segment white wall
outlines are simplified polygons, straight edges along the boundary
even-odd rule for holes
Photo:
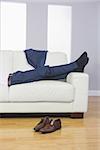
[[[96,67],[97,71],[97,86],[100,91],[100,1],[98,4],[98,45],[97,58],[97,69]]]
[[[98,32],[97,25],[97,3],[75,3],[77,4],[73,4],[73,17],[72,21],[73,25],[72,26],[72,60],[74,60],[78,56],[85,50],[87,51],[90,59],[89,63],[86,69],[84,70],[89,74],[90,80],[90,90],[98,90],[97,83],[97,45],[98,47],[97,42],[98,42],[97,37]]]

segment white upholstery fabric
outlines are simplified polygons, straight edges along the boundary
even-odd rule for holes
[[[9,97],[10,101],[25,101],[42,102],[72,102],[74,98],[74,90],[72,85],[65,82],[60,81],[46,80],[44,81],[40,81],[31,83],[16,85],[10,87],[9,92]]]
[[[73,103],[54,103],[50,102],[52,103],[47,102],[49,103],[45,102],[47,103],[40,102],[42,103],[37,102],[39,103],[34,103],[30,102],[32,103],[26,102],[11,102],[7,103],[0,103],[0,112],[3,113],[9,113],[7,112],[13,113],[17,113],[15,112],[22,113],[26,113],[24,112],[33,113],[48,113],[46,112],[50,113],[54,113],[61,112],[59,113],[73,112]]]
[[[20,71],[24,71],[34,69],[31,65],[29,65],[26,59],[26,57],[24,51],[14,51],[13,54],[13,72],[15,72],[19,70]],[[55,53],[49,52],[48,51],[46,60],[45,65],[54,66],[62,64],[66,64],[67,62],[67,56],[65,54],[61,53],[53,52]]]
[[[71,73],[67,76],[67,79],[66,79],[68,83],[72,84],[72,85],[75,89],[75,95],[73,105],[73,111],[80,112],[82,112],[84,110],[85,113],[87,111],[88,103],[88,92],[89,78],[88,74],[84,73],[73,73],[75,72]]]
[[[0,51],[0,84],[8,85],[7,84],[8,79],[7,81],[8,78],[8,74],[12,72],[12,64],[13,66],[12,61],[12,52],[10,51]]]
[[[24,51],[14,51],[13,54],[13,72],[19,71],[23,71],[35,69],[30,65],[29,65],[26,59],[26,57]]]
[[[67,58],[66,54],[58,52],[48,52],[47,55],[46,61],[45,65],[53,66],[62,65],[67,63]]]
[[[5,85],[0,85],[0,102],[8,101],[8,87]]]

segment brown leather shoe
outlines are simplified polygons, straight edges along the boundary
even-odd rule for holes
[[[61,120],[59,119],[55,120],[54,121],[50,123],[45,125],[44,127],[40,129],[40,132],[44,134],[46,133],[50,133],[60,129],[61,127]]]
[[[51,123],[52,119],[48,119],[50,118],[47,116],[45,118],[41,119],[41,120],[34,128],[35,131],[37,132],[47,124]]]

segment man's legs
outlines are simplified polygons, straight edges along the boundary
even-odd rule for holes
[[[65,74],[67,75],[68,73],[73,71],[74,70],[78,68],[76,63],[74,61],[73,63],[60,66],[51,67],[47,66],[42,67],[32,70],[22,72],[24,71],[18,71],[12,74],[11,73],[8,79],[8,86],[17,84],[26,83],[32,82],[34,81],[38,81],[44,79],[52,79],[52,77],[53,77]]]
[[[46,74],[47,77],[49,77],[49,79],[60,79],[64,78],[71,72],[84,72],[84,69],[87,64],[89,60],[88,56],[87,58],[87,54],[85,51],[76,61],[72,63],[59,66],[50,67],[49,69],[50,69],[49,73],[50,72],[48,75]]]
[[[31,70],[23,72],[19,71],[14,73],[10,76],[9,75],[8,82],[8,86],[16,84],[26,83],[40,80],[45,79],[52,79],[52,77],[54,77],[62,75],[66,76],[69,73],[74,71],[78,71],[83,72],[84,68],[88,62],[87,52],[86,54],[86,52],[82,54],[79,59],[78,59],[74,62],[69,64],[58,66],[51,67],[47,66],[41,67],[34,70]]]
[[[24,71],[18,71],[14,73],[9,75],[8,80],[8,86],[17,84],[26,83],[27,83],[40,80],[44,78],[45,74],[45,72],[49,71],[47,69],[48,66],[45,67],[40,67],[36,69],[32,70]]]
[[[59,66],[55,66],[47,68],[49,71],[47,71],[45,75],[47,76],[45,77],[54,77],[66,74],[66,75],[71,72],[75,70],[76,69],[78,69],[78,66],[76,62],[74,62],[72,63]]]

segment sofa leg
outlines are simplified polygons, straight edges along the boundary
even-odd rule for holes
[[[76,119],[80,119],[84,118],[84,113],[71,113],[70,116],[70,118]]]

